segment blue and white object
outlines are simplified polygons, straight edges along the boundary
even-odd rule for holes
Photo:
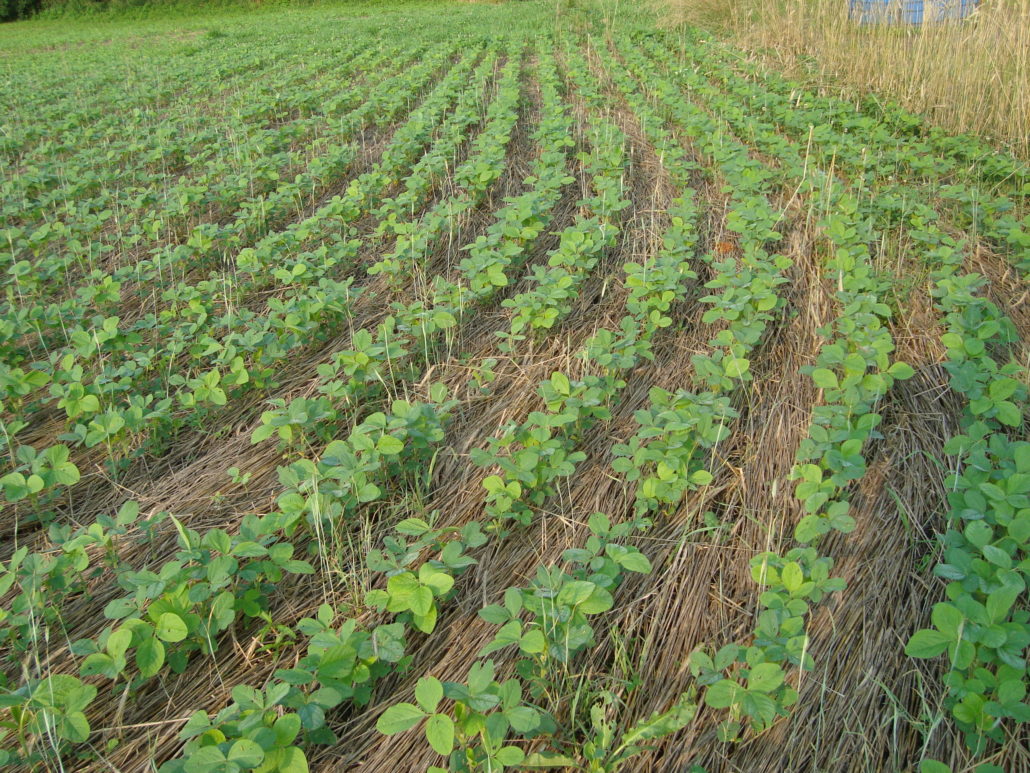
[[[978,4],[979,0],[849,0],[849,16],[863,24],[883,23],[890,24],[921,24],[963,19],[970,15]]]

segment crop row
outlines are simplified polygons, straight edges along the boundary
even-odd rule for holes
[[[417,444],[431,442],[451,403],[406,407],[395,401],[389,413],[372,414],[352,429],[347,440],[328,445],[317,464],[299,460],[279,471],[284,484],[292,487],[279,498],[284,511],[245,523],[240,535],[231,537],[217,529],[202,536],[180,528],[180,555],[157,572],[119,572],[119,583],[135,594],[107,605],[107,616],[122,622],[117,629],[107,629],[99,638],[78,643],[77,653],[85,656],[82,675],[101,674],[117,681],[125,673],[126,687],[133,689],[158,671],[166,661],[176,670],[184,668],[191,650],[211,650],[216,636],[240,614],[260,618],[269,582],[277,582],[284,572],[310,572],[311,565],[291,558],[293,547],[272,541],[277,533],[292,534],[302,520],[308,502],[315,513],[310,529],[320,536],[323,519],[344,514],[340,503],[369,501],[382,491],[373,481],[385,482],[396,479],[401,451],[406,445],[412,455]],[[348,369],[349,383],[336,380],[338,372],[365,359],[365,373],[374,369],[366,357],[370,352],[383,354],[382,365],[404,355],[404,335],[397,336],[397,344],[379,350],[361,334],[354,336],[359,349],[335,358],[333,365],[319,371],[325,379],[324,394],[347,400],[348,385],[363,388],[356,369]],[[25,685],[16,698],[43,718],[71,714],[68,703],[43,709],[33,702],[54,685],[53,678]],[[306,411],[305,417],[332,423],[335,411],[330,400],[295,401],[282,414],[289,418]],[[459,103],[460,118],[449,131],[458,133],[477,122],[475,100]],[[274,422],[277,411],[266,413],[263,424],[287,442],[298,440],[288,422]],[[301,494],[312,479],[322,480],[322,495],[337,503],[319,514],[317,507],[325,502],[317,493],[307,501]],[[463,92],[471,96],[481,92],[483,80],[493,69],[491,56],[479,67],[478,86]],[[519,92],[510,88],[519,72],[517,56],[507,70],[509,83],[500,90],[509,98]],[[80,534],[71,539],[67,555],[78,555],[79,546],[90,539]],[[139,672],[135,678],[125,671],[131,655]],[[329,486],[328,480],[337,480],[354,498]],[[116,528],[123,532],[133,519],[126,514]],[[449,86],[452,93],[463,78],[459,70]],[[506,111],[498,111],[495,121],[511,121]],[[19,576],[19,561],[9,568],[9,577]],[[201,765],[210,750],[198,754],[194,764]],[[71,729],[65,740],[80,740],[79,734]],[[242,559],[272,556],[272,560],[246,562]],[[428,126],[434,126],[439,115],[428,114]],[[486,156],[492,144],[480,142],[480,149]],[[419,188],[410,177],[407,195]],[[389,337],[392,320],[380,327]],[[102,527],[92,531],[109,540]],[[244,743],[233,754],[240,761]],[[432,168],[422,168],[429,180]],[[448,158],[431,152],[426,157]],[[451,141],[445,132],[440,141]],[[79,685],[86,694],[91,688]]]
[[[925,250],[927,264],[932,266],[933,295],[946,332],[940,337],[948,352],[944,365],[951,389],[963,398],[961,429],[943,449],[949,460],[947,529],[940,539],[942,556],[933,573],[947,581],[946,599],[933,606],[932,627],[915,632],[906,645],[906,653],[919,659],[948,654],[948,667],[944,677],[949,710],[972,752],[983,753],[991,742],[1004,742],[1007,722],[1030,723],[1026,650],[1030,643],[1030,615],[1025,609],[1030,558],[1030,443],[1013,437],[1024,424],[1022,407],[1027,399],[1025,368],[1013,359],[1009,347],[1019,339],[1013,325],[982,293],[984,277],[962,272],[964,247],[940,228],[934,211],[916,206],[910,214],[910,233]]]
[[[323,105],[323,116],[297,119],[279,127],[242,135],[234,141],[235,158],[216,157],[203,160],[195,174],[181,176],[167,187],[130,187],[117,192],[102,190],[102,201],[93,203],[76,195],[76,209],[66,218],[52,218],[36,229],[7,228],[4,237],[12,252],[12,264],[8,270],[9,302],[32,319],[41,313],[37,306],[53,295],[67,295],[106,281],[147,280],[134,272],[131,256],[148,254],[157,256],[185,243],[185,247],[228,249],[232,246],[212,243],[225,230],[242,239],[261,233],[268,226],[302,211],[361,155],[360,138],[365,128],[385,126],[406,103],[395,104],[399,85],[419,86],[418,75],[410,74],[355,84],[355,88]],[[350,63],[362,68],[401,58],[371,48]],[[446,53],[437,51],[426,59],[439,65]],[[391,68],[380,71],[388,77]]]
[[[6,303],[0,309],[0,424],[10,457],[0,476],[12,539],[0,568],[0,764],[61,765],[96,740],[99,717],[133,715],[154,696],[233,664],[240,634],[258,650],[244,683],[199,710],[151,749],[165,773],[303,772],[350,718],[390,736],[418,729],[444,764],[436,772],[564,767],[612,772],[695,718],[700,700],[723,714],[717,735],[727,742],[765,732],[796,704],[801,672],[814,668],[809,626],[818,604],[845,585],[819,547],[826,536],[859,528],[850,501],[880,430],[882,403],[914,369],[896,358],[883,247],[896,238],[929,267],[951,389],[963,402],[962,430],[946,445],[949,511],[936,574],[949,582],[928,627],[907,641],[910,657],[942,659],[947,708],[977,755],[1027,721],[1030,445],[1025,439],[1026,374],[1013,355],[1019,335],[964,264],[982,238],[1026,269],[1025,169],[1007,159],[967,169],[984,148],[947,138],[894,109],[863,111],[766,73],[692,34],[636,33],[595,38],[479,36],[381,46],[363,32],[315,57],[277,62],[294,40],[292,28],[235,62],[211,45],[189,62],[148,64],[139,88],[120,95],[116,68],[89,74],[95,53],[69,64],[98,95],[88,107],[73,92],[39,114],[53,137],[35,131],[24,86],[5,85],[24,105],[0,145],[16,172],[3,186]],[[790,474],[800,520],[749,565],[759,591],[753,634],[715,650],[700,647],[688,660],[697,687],[628,729],[614,718],[631,711],[636,678],[606,691],[606,625],[627,576],[653,571],[636,542],[658,518],[715,481],[722,446],[750,404],[765,344],[792,313],[783,227],[789,211],[807,217],[819,273],[807,279],[833,310],[806,374],[816,398]],[[439,494],[433,470],[466,411],[433,372],[452,369],[452,348],[508,287],[490,349],[531,368],[559,329],[573,337],[589,286],[604,281],[604,297],[623,299],[623,316],[582,338],[569,364],[536,382],[532,407],[478,441],[468,458],[480,471],[480,506],[470,522],[423,506]],[[227,421],[248,429],[253,460],[275,459],[268,501],[230,527],[204,528],[180,513],[143,513],[136,500],[96,514],[90,497],[134,484],[170,447],[210,441]],[[563,494],[588,468],[588,448],[610,433],[618,403],[666,337],[680,334],[694,299],[704,334],[677,389],[653,388],[605,459],[633,496],[632,513],[579,513]],[[479,562],[557,513],[584,539],[500,588],[487,583],[478,625],[459,619]],[[660,248],[611,268],[643,235],[645,213],[632,188],[653,159],[670,200]],[[481,642],[470,663],[433,662],[443,626],[458,623]],[[466,392],[493,395],[499,354],[473,366]],[[205,151],[214,136],[198,117],[222,113],[237,146]],[[724,220],[701,238],[700,187]],[[289,592],[317,582],[322,599],[294,613]],[[252,469],[229,469],[234,491],[248,494]],[[209,101],[183,112],[194,94],[222,82]],[[175,81],[192,66],[200,74],[189,88]],[[575,200],[574,212],[555,229],[556,213]],[[310,360],[312,374],[284,366]]]
[[[874,434],[879,417],[871,411],[895,378],[911,376],[911,368],[898,361],[885,370],[891,343],[882,323],[889,315],[889,307],[875,299],[884,289],[870,268],[868,245],[876,240],[868,224],[888,225],[908,190],[890,191],[887,206],[874,207],[868,222],[859,218],[870,205],[834,190],[841,183],[812,168],[810,162],[761,121],[749,120],[737,108],[736,119],[755,143],[778,159],[804,190],[805,184],[834,211],[821,226],[835,248],[835,277],[846,316],[836,322],[837,339],[825,345],[811,374],[828,405],[816,407],[810,435],[802,444],[792,476],[800,482],[796,492],[809,514],[799,524],[794,537],[804,546],[830,530],[848,531],[855,525],[847,511],[846,486],[864,473],[861,445]],[[949,649],[954,667],[948,679],[954,715],[975,752],[983,752],[987,739],[1002,740],[1001,720],[1025,721],[1025,673],[1017,663],[1029,636],[1016,602],[1025,585],[1008,574],[979,586],[980,596],[963,600],[965,615],[946,604],[935,607],[935,630],[922,631],[909,643],[908,652],[925,658]],[[984,281],[975,275],[959,276],[962,247],[943,235],[935,224],[939,214],[917,201],[902,208],[911,221],[907,233],[928,249],[927,259],[945,267],[935,273],[937,305],[948,321],[949,372],[961,370],[966,377],[952,378],[953,388],[978,400],[972,416],[984,415],[997,428],[1022,424],[1019,368],[1013,362],[1001,368],[979,348],[979,336],[1012,340],[1011,325],[993,305],[971,294]],[[757,576],[775,595],[762,597],[763,606],[780,616],[779,627],[766,626],[765,644],[778,645],[792,663],[805,667],[807,640],[798,622],[805,606],[798,598],[816,601],[840,583],[828,579],[828,565],[808,548],[801,548],[786,556],[766,555]],[[882,189],[888,161],[878,161],[873,177],[861,174],[871,163],[841,152],[840,139],[831,147],[834,161],[870,186]],[[728,694],[715,700],[755,719],[759,704],[746,704],[746,687],[723,684]],[[953,527],[943,539],[968,570],[977,548]],[[1004,454],[995,463],[999,477],[1022,471],[1014,453]],[[770,112],[786,125],[798,119],[792,106],[780,102]],[[961,438],[951,442],[945,452],[958,453],[960,465],[983,466],[964,455]],[[992,633],[973,632],[963,644],[963,627],[974,613],[976,626],[994,626]],[[769,108],[767,91],[745,97],[739,87],[731,92],[742,104],[753,104],[758,95]],[[727,665],[727,653],[723,651],[720,664],[703,655],[700,672]],[[1018,542],[1004,546],[1014,558],[1000,561],[1002,567],[1015,565],[1020,556]],[[974,496],[990,522],[996,502]],[[971,356],[957,343],[977,332]],[[962,362],[983,355],[978,377],[973,366]],[[986,598],[995,591],[991,614],[984,613]],[[980,560],[978,567],[990,578],[994,568]],[[719,112],[733,117],[733,105],[722,104]],[[1023,494],[1018,476],[1013,494],[1017,501]],[[953,582],[948,597],[962,598]],[[982,639],[990,643],[981,653],[975,646]],[[866,373],[875,360],[880,373]],[[950,567],[937,570],[948,578]],[[807,573],[805,561],[815,562]],[[718,67],[708,70],[723,77]]]
[[[732,97],[738,106],[748,106],[753,114],[772,116],[782,131],[812,154],[825,167],[848,167],[853,186],[869,192],[901,177],[924,204],[946,205],[947,214],[959,227],[972,229],[992,241],[1026,277],[1030,276],[1030,214],[1019,215],[1020,207],[1025,208],[1030,172],[1025,165],[990,150],[973,137],[956,138],[932,129],[925,138],[910,131],[898,131],[897,123],[860,112],[840,99],[816,95],[773,73],[759,72],[755,66],[742,65],[726,51],[707,45],[688,45],[685,49],[692,61],[706,64],[706,74]],[[746,78],[736,74],[731,63],[745,69]],[[980,176],[980,181],[966,179],[971,173]],[[910,115],[903,122],[912,128]]]
[[[351,182],[344,196],[336,197],[312,218],[265,237],[256,248],[242,252],[238,259],[248,270],[235,285],[242,298],[274,281],[288,289],[285,298],[269,300],[267,314],[229,307],[219,317],[221,280],[217,277],[194,286],[180,283],[164,295],[179,308],[145,317],[123,330],[117,317],[95,320],[96,327],[71,333],[69,349],[50,353],[51,374],[40,368],[9,370],[5,403],[16,417],[5,424],[9,443],[28,423],[39,390],[49,384],[50,397],[66,414],[70,427],[65,440],[90,448],[103,444],[112,463],[129,453],[133,436],[149,434],[159,443],[162,427],[201,417],[198,409],[226,405],[228,388],[265,389],[273,383],[274,365],[286,351],[311,343],[305,331],[323,330],[330,319],[346,316],[354,292],[350,281],[331,278],[336,266],[354,261],[359,242],[345,241],[332,254],[324,247],[313,253],[305,253],[287,269],[267,271],[265,261],[281,264],[281,245],[310,236],[318,228],[350,223],[375,204],[382,191],[419,156],[444,111],[462,94],[478,96],[493,67],[484,61],[472,86],[463,83],[473,59],[453,69],[394,136],[377,167]],[[23,463],[4,479],[8,500],[35,496],[42,491],[40,471],[21,457]],[[462,109],[476,112],[474,99]],[[23,456],[41,457],[28,449]],[[149,352],[140,346],[149,339]]]

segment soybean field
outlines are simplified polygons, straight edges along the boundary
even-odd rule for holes
[[[206,773],[337,771],[746,771],[1030,771],[1028,680],[1030,548],[1030,167],[974,136],[952,136],[875,97],[847,100],[829,84],[793,82],[695,28],[661,28],[646,9],[591,0],[500,3],[369,2],[127,23],[33,22],[0,29],[0,430],[0,766],[14,770]]]

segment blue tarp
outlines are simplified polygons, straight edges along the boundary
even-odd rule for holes
[[[918,24],[938,22],[966,18],[975,8],[979,0],[849,0],[849,15],[861,23]]]

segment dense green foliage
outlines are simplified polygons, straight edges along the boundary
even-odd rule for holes
[[[63,19],[73,24],[87,24],[92,21],[107,20],[116,22],[120,20],[161,19],[217,14],[247,14],[264,9],[291,7],[302,8],[327,4],[320,0],[206,0],[0,0],[0,22],[37,18],[48,19]],[[380,5],[379,0],[370,0]]]

